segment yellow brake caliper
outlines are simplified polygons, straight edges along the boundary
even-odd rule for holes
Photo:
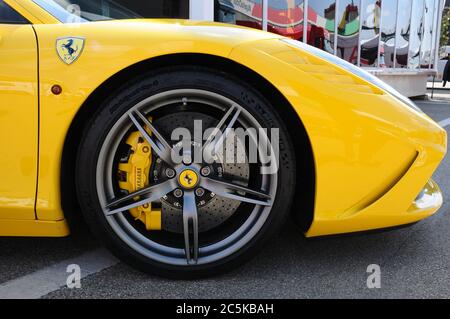
[[[149,173],[152,161],[150,144],[141,137],[139,132],[132,132],[126,141],[126,142],[131,148],[131,153],[127,163],[119,163],[119,173],[121,176],[126,175],[126,179],[119,180],[119,187],[131,193],[143,188],[149,185]],[[134,208],[129,211],[134,218],[141,221],[145,225],[147,230],[161,230],[161,209],[152,208],[151,202],[150,203]]]

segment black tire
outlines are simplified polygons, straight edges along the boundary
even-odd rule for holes
[[[268,100],[257,90],[231,75],[211,69],[193,66],[178,66],[158,69],[124,84],[122,88],[101,105],[87,125],[82,137],[77,154],[76,177],[77,194],[84,217],[92,231],[114,255],[124,262],[145,272],[165,277],[190,279],[210,276],[229,271],[242,264],[256,254],[281,227],[288,218],[295,188],[296,166],[293,145],[283,121]],[[276,193],[270,213],[258,232],[252,239],[239,250],[221,259],[210,263],[186,266],[173,265],[160,262],[147,257],[133,249],[119,237],[108,222],[98,197],[96,175],[98,157],[106,136],[116,122],[132,107],[147,97],[163,92],[181,88],[198,89],[210,91],[224,96],[236,102],[256,118],[264,128],[279,128],[280,147],[279,156],[280,160]]]

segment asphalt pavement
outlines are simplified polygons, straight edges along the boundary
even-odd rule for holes
[[[143,274],[119,262],[110,262],[84,273],[80,288],[56,287],[45,290],[36,285],[25,286],[39,277],[41,281],[43,272],[47,276],[65,271],[59,266],[71,263],[82,256],[99,250],[99,245],[87,231],[67,238],[58,239],[26,238],[0,238],[0,296],[17,293],[17,287],[30,291],[36,290],[34,295],[46,298],[237,298],[450,298],[450,292],[450,173],[450,161],[447,156],[434,176],[444,194],[444,205],[437,214],[411,227],[383,233],[341,237],[305,239],[294,226],[286,225],[282,232],[254,259],[240,268],[228,274],[204,280],[188,281],[169,280]],[[423,110],[436,121],[442,121],[450,118],[450,101],[417,101]],[[380,265],[381,274],[381,288],[367,288],[367,267],[372,264]]]

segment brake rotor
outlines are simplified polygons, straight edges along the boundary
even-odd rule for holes
[[[131,150],[124,163],[119,164],[119,181],[119,187],[127,192],[133,192],[151,183],[157,183],[163,178],[167,167],[161,159],[157,158],[152,161],[151,151],[145,153],[141,152],[151,146],[141,138],[138,132],[132,132],[126,143],[130,146]],[[183,233],[182,199],[175,196],[172,192],[161,199],[160,208],[156,208],[151,205],[139,207],[130,211],[133,217],[143,222],[148,230],[155,230],[160,229],[176,233]],[[198,213],[198,222],[199,232],[205,232],[218,226],[230,218],[238,209],[240,201],[221,197],[205,190],[203,194],[197,194],[196,198]],[[235,183],[248,186],[250,168],[245,153],[245,148],[242,141],[236,139],[236,143],[231,143],[217,153],[218,161],[212,165],[212,174],[218,178],[228,175],[236,177]],[[157,119],[153,119],[153,123],[169,141],[173,130],[177,128],[187,128],[191,133],[191,137],[194,137],[194,120],[201,121],[203,130],[214,127],[217,123],[217,119],[209,115],[196,112],[183,112],[165,115]],[[224,163],[224,154],[228,147],[234,147],[234,153],[236,157],[235,163]],[[233,141],[233,132],[226,141]],[[145,176],[140,175],[135,172],[142,172]],[[173,141],[174,145],[179,141]]]

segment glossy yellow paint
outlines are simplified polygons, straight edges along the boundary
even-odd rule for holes
[[[441,201],[430,201],[429,206],[413,210],[415,200],[446,153],[446,132],[427,116],[415,111],[363,80],[317,57],[276,41],[264,40],[235,47],[229,58],[246,65],[274,83],[295,109],[304,124],[312,144],[316,169],[316,195],[314,221],[306,236],[315,236],[360,231],[393,226],[415,222],[429,216],[440,207]],[[322,74],[334,74],[331,80],[315,75],[319,68]],[[334,81],[337,75],[343,75],[348,81]],[[438,187],[433,190],[439,194]]]
[[[36,38],[32,27],[28,25],[0,25],[0,147],[1,151],[0,162],[0,219],[36,219],[34,210],[37,178],[38,122],[37,49]]]
[[[126,67],[153,57],[181,53],[196,53],[227,57],[234,47],[242,43],[260,39],[279,38],[275,35],[241,28],[227,27],[206,22],[162,20],[131,20],[127,21],[110,21],[80,24],[76,26],[70,25],[34,25],[39,38],[40,54],[41,111],[40,118],[40,158],[37,215],[40,220],[58,220],[64,218],[60,204],[60,173],[61,153],[69,126],[83,103],[103,82]],[[82,55],[72,65],[67,65],[60,60],[55,49],[55,39],[68,36],[85,37],[85,45]],[[61,85],[63,92],[57,96],[51,94],[51,87],[55,84]]]
[[[65,220],[57,221],[46,221],[30,220],[10,219],[8,220],[0,220],[0,236],[15,237],[64,237],[70,234],[69,228]]]
[[[61,154],[68,129],[76,114],[85,101],[102,83],[121,70],[136,63],[166,54],[189,53],[207,54],[230,59],[250,68],[272,83],[288,100],[305,126],[312,144],[316,168],[316,193],[314,221],[306,236],[316,236],[388,227],[416,221],[431,215],[438,209],[442,201],[438,187],[429,179],[446,152],[446,133],[428,117],[411,109],[373,85],[309,53],[280,41],[277,35],[235,27],[205,22],[162,20],[132,20],[100,22],[68,25],[51,22],[33,25],[39,40],[40,72],[40,146],[36,213],[39,221],[56,221],[65,219],[61,208],[60,179]],[[56,54],[55,39],[68,36],[86,38],[84,51],[77,61],[69,66],[62,62]],[[63,88],[63,93],[55,97],[50,89],[56,83]],[[420,204],[414,200],[425,186],[425,196]],[[44,14],[37,12],[36,17],[43,21]]]

